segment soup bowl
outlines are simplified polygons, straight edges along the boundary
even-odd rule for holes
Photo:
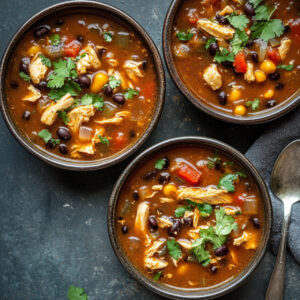
[[[248,125],[264,123],[274,120],[286,114],[298,106],[300,102],[300,93],[299,89],[285,100],[272,107],[263,110],[258,112],[252,112],[244,116],[235,115],[226,110],[222,105],[213,104],[205,98],[205,93],[201,96],[196,94],[184,81],[181,76],[176,65],[172,47],[173,27],[180,10],[185,1],[179,0],[175,0],[171,2],[165,18],[163,30],[163,50],[166,63],[169,72],[176,85],[183,95],[195,106],[200,110],[209,115],[220,120],[231,123]],[[197,82],[190,83],[196,87],[203,83],[199,83],[202,79]],[[200,64],[202,62],[200,61],[194,63]],[[262,87],[258,86],[258,90]]]
[[[136,151],[148,138],[157,124],[163,108],[165,93],[165,77],[162,62],[158,51],[153,41],[144,29],[135,20],[125,13],[120,10],[109,5],[91,1],[71,1],[57,4],[47,8],[36,14],[32,17],[24,24],[20,28],[11,39],[4,53],[1,64],[0,71],[1,101],[1,108],[2,114],[7,125],[12,134],[23,147],[31,153],[42,160],[56,167],[72,170],[93,170],[100,169],[111,166],[123,160]],[[153,66],[153,71],[157,83],[156,92],[156,103],[146,125],[140,135],[136,135],[134,140],[121,150],[107,157],[92,159],[83,159],[79,160],[52,153],[46,149],[30,141],[26,135],[17,125],[12,116],[8,102],[6,78],[9,66],[13,58],[14,51],[21,42],[25,34],[32,31],[38,26],[50,20],[57,20],[62,16],[76,15],[76,13],[95,15],[110,19],[130,30],[147,50]]]
[[[113,189],[108,206],[108,218],[107,222],[109,235],[111,243],[117,257],[123,266],[133,277],[150,290],[160,295],[173,299],[210,299],[219,297],[234,290],[242,284],[252,274],[263,259],[269,240],[271,224],[272,212],[269,194],[264,182],[260,175],[253,165],[241,153],[230,146],[220,141],[204,137],[180,137],[164,141],[153,146],[146,150],[134,159],[127,167],[120,176]],[[149,161],[154,156],[161,155],[167,150],[172,150],[179,147],[196,147],[208,149],[223,155],[237,163],[249,176],[257,187],[260,194],[263,208],[264,226],[262,230],[261,240],[255,253],[250,262],[237,275],[227,279],[220,283],[205,287],[185,288],[187,287],[177,287],[173,285],[153,280],[141,272],[141,266],[137,267],[130,257],[125,252],[130,250],[124,248],[120,240],[120,236],[129,236],[133,229],[132,224],[126,222],[127,228],[120,230],[120,223],[123,219],[119,217],[118,212],[120,197],[127,183],[133,174],[137,174],[139,168]],[[138,181],[141,175],[139,172],[138,178],[131,179],[130,183],[130,187]],[[142,202],[141,197],[133,197],[138,203]],[[149,225],[146,226],[151,226],[149,217]],[[122,198],[126,200],[131,198]],[[154,201],[152,198],[148,201]],[[130,214],[129,219],[133,217]],[[189,276],[187,272],[185,276]],[[141,251],[137,249],[134,251]]]

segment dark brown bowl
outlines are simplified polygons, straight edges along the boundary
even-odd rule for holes
[[[181,3],[185,0],[173,0],[171,3],[165,18],[163,32],[163,51],[167,67],[173,80],[179,89],[188,100],[199,109],[211,116],[227,122],[247,125],[265,123],[274,120],[284,115],[296,107],[300,102],[300,90],[283,102],[272,108],[243,117],[232,115],[223,111],[215,109],[214,107],[207,104],[190,91],[190,89],[184,84],[177,71],[172,53],[171,45],[172,27],[178,11],[180,9]]]
[[[114,250],[121,263],[124,267],[133,277],[150,290],[160,295],[173,299],[211,299],[219,297],[232,291],[241,285],[257,267],[263,258],[269,241],[272,217],[272,209],[269,194],[266,185],[258,172],[249,160],[237,150],[226,144],[220,141],[204,137],[181,137],[168,140],[155,145],[145,151],[135,158],[123,172],[115,185],[109,201],[108,210],[108,218],[107,223],[109,236]],[[262,197],[264,208],[265,220],[265,224],[263,229],[262,240],[251,262],[239,275],[232,279],[212,287],[191,289],[178,288],[152,281],[138,270],[126,255],[116,235],[116,222],[117,218],[116,211],[120,192],[127,179],[134,171],[137,168],[151,157],[156,154],[171,148],[175,148],[179,146],[187,146],[189,145],[199,146],[207,147],[224,154],[241,165],[254,181],[257,185]]]
[[[165,96],[165,76],[162,61],[159,53],[153,41],[144,29],[132,18],[122,11],[109,5],[91,1],[71,1],[57,4],[47,8],[36,14],[27,21],[15,34],[8,45],[4,53],[1,64],[0,69],[1,103],[1,110],[5,121],[12,134],[23,147],[31,153],[46,162],[54,166],[65,169],[81,171],[100,169],[111,166],[123,160],[136,151],[145,142],[152,132],[158,122],[163,108]],[[77,12],[88,12],[94,14],[98,14],[115,19],[118,22],[120,22],[132,29],[146,46],[152,56],[156,71],[158,87],[157,102],[151,121],[146,129],[139,139],[135,143],[130,145],[120,152],[106,158],[95,160],[91,160],[81,161],[62,157],[51,153],[42,148],[35,145],[19,130],[11,117],[7,101],[5,83],[5,76],[10,59],[17,44],[22,40],[22,36],[29,30],[38,24],[52,16],[64,15]]]

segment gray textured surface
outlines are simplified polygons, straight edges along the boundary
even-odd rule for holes
[[[73,173],[56,169],[45,164],[27,153],[11,136],[1,117],[0,119],[0,270],[0,299],[13,300],[65,299],[69,285],[73,284],[85,288],[90,300],[103,299],[109,300],[128,299],[163,299],[148,291],[131,278],[120,265],[111,249],[106,228],[106,211],[107,201],[114,182],[131,158],[113,168],[91,173]],[[262,125],[251,128],[225,124],[208,117],[197,111],[182,96],[172,82],[167,72],[167,90],[166,105],[157,129],[141,150],[155,143],[170,137],[188,135],[202,135],[217,138],[227,142],[244,152],[267,125]],[[124,1],[112,0],[104,2],[117,6],[128,13],[144,26],[157,44],[161,53],[161,33],[163,21],[170,0],[130,0]],[[8,40],[21,24],[29,17],[40,10],[59,1],[49,0],[33,0],[29,1],[13,0],[1,0],[0,54],[2,54]],[[221,299],[252,300],[262,300],[275,259],[269,252],[263,262],[248,282],[236,291]],[[285,299],[295,300],[300,298],[300,268],[289,255],[288,261]]]

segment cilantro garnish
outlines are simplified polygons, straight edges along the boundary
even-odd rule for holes
[[[237,224],[232,216],[227,215],[224,209],[224,208],[221,207],[219,210],[215,210],[216,220],[216,224],[215,231],[217,235],[221,236],[225,236],[230,234],[232,230],[238,229],[237,228]]]
[[[197,203],[192,201],[188,199],[186,199],[186,201],[188,205],[187,210],[191,210],[192,207],[197,207],[202,217],[208,217],[213,211],[213,209],[211,205],[206,203]]]
[[[254,8],[258,7],[263,0],[250,0],[248,1]]]
[[[87,54],[88,53],[84,52],[80,54],[81,55],[76,56],[75,60],[76,58],[76,61],[80,60],[80,59],[85,57]]]
[[[24,73],[22,70],[19,74],[20,77],[24,80],[28,82],[30,82],[30,76],[25,73]]]
[[[232,13],[234,14],[231,14],[226,17],[232,26],[237,29],[241,31],[244,31],[247,26],[248,23],[250,22],[248,18],[244,15],[237,15],[236,13]]]
[[[220,64],[227,61],[229,62],[233,62],[235,57],[234,53],[231,52],[231,53],[225,48],[221,48],[221,51],[217,51],[217,53],[214,58],[215,61]]]
[[[112,42],[113,34],[108,32],[105,32],[103,35],[105,41],[108,42]]]
[[[159,170],[162,170],[164,167],[166,163],[166,160],[163,158],[159,159],[158,159],[155,164],[155,168]]]
[[[69,122],[70,121],[66,111],[62,110],[63,111],[57,111],[58,116],[62,119],[65,125],[67,125]]]
[[[137,90],[132,89],[134,88],[130,88],[124,93],[124,97],[127,99],[132,99],[135,95],[139,95],[140,92]]]
[[[223,176],[220,180],[218,184],[218,188],[222,188],[228,191],[229,192],[234,192],[235,190],[234,181],[238,179],[240,177],[246,178],[248,176],[243,172],[237,172],[233,174],[227,174]]]
[[[48,67],[51,67],[51,61],[48,57],[47,59],[43,54],[40,54],[39,57],[40,57],[43,64]]]
[[[245,31],[242,31],[238,29],[236,29],[236,32],[233,38],[230,43],[232,51],[234,54],[235,55],[243,49],[247,43],[249,39],[249,38]]]
[[[252,35],[250,36],[254,39],[261,39],[267,42],[271,39],[275,38],[276,37],[280,37],[284,32],[284,26],[281,20],[277,19],[270,19],[272,20],[264,21],[256,21],[251,28]]]
[[[205,49],[207,49],[211,46],[210,45],[216,42],[216,40],[213,36],[213,38],[209,38],[206,43],[205,45]]]
[[[78,96],[78,92],[82,91],[81,90],[80,85],[74,81],[68,80],[61,88],[51,89],[51,90],[48,94],[49,97],[54,100],[58,100],[68,93],[72,96]]]
[[[176,208],[174,215],[177,217],[182,217],[185,213],[186,211],[190,211],[192,210],[190,206],[183,206]]]
[[[262,6],[257,7],[255,11],[255,20],[258,21],[269,20],[276,9],[276,8],[271,9],[271,8],[265,5],[260,5]]]
[[[176,260],[178,260],[182,255],[181,249],[179,243],[177,242],[173,239],[167,241],[167,248],[170,255],[170,256]]]
[[[102,98],[101,96],[94,94],[84,94],[81,99],[81,101],[80,101],[82,105],[92,105],[97,109],[100,111],[102,111],[104,104],[103,96]]]
[[[110,144],[108,139],[105,137],[100,136],[102,135],[98,135],[98,137],[101,143],[108,146]]]
[[[221,164],[221,160],[219,156],[216,153],[214,156],[210,157],[208,157],[207,167],[210,169],[212,169],[216,167],[216,166]]]
[[[74,286],[70,286],[68,292],[67,296],[69,299],[70,300],[88,300],[88,297],[83,288],[76,287]]]
[[[122,84],[121,80],[119,80],[114,76],[110,76],[109,79],[108,83],[103,87],[109,86],[113,89],[117,88],[118,87]]]
[[[253,111],[257,110],[258,109],[260,104],[260,100],[258,99],[256,99],[252,101],[248,101],[244,104],[248,107],[251,107]]]
[[[176,36],[178,39],[178,40],[183,41],[189,41],[194,35],[193,33],[189,32],[189,30],[187,31],[178,32],[177,31]]]
[[[60,44],[61,40],[59,34],[55,33],[57,34],[55,34],[51,36],[50,35],[50,39],[51,45],[56,46],[58,46]]]
[[[288,71],[292,71],[294,67],[294,65],[292,64],[288,64],[290,65],[278,65],[277,67],[278,69],[282,69]]]
[[[47,144],[50,140],[53,145],[56,145],[60,143],[60,141],[61,140],[52,138],[52,136],[51,132],[47,129],[44,129],[39,132],[38,131],[38,136],[43,139],[46,144]]]
[[[158,271],[160,272],[155,273],[153,277],[154,282],[155,281],[158,281],[160,278],[162,274],[162,271]]]

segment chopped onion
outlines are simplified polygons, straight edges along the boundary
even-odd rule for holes
[[[261,62],[265,59],[267,48],[267,42],[260,40],[259,43],[259,62]]]
[[[276,47],[280,45],[281,43],[281,41],[277,39],[273,38],[275,39],[271,39],[270,42],[269,40],[271,47]]]
[[[79,139],[82,141],[90,141],[91,137],[92,129],[88,127],[84,126],[81,126],[79,130]]]
[[[243,214],[250,215],[257,214],[258,212],[257,201],[255,197],[256,196],[247,196],[249,197],[245,197],[245,199],[243,207]]]
[[[106,101],[103,103],[105,104],[103,109],[102,114],[107,118],[108,118],[112,117],[115,113],[117,111],[118,107],[110,102]]]
[[[38,100],[37,109],[39,113],[42,113],[50,103],[51,102],[50,99],[44,96],[44,97]]]

